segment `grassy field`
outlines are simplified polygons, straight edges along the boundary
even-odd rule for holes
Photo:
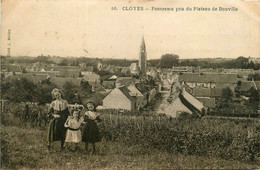
[[[243,162],[231,160],[223,160],[219,158],[215,158],[199,156],[178,154],[172,154],[152,148],[135,145],[127,147],[119,142],[109,142],[104,139],[99,143],[97,145],[97,154],[92,154],[84,151],[84,144],[80,144],[80,150],[76,152],[70,150],[69,146],[62,152],[59,151],[59,144],[58,142],[54,144],[54,148],[50,151],[47,150],[46,143],[46,131],[43,131],[26,128],[21,128],[1,125],[1,147],[2,169],[26,169],[30,168],[57,169],[167,169],[176,169],[205,168],[210,169],[214,168],[221,169],[219,168],[230,169],[252,169],[259,168],[260,164],[259,160],[252,162]]]
[[[196,168],[211,169],[213,168],[218,169],[222,168],[229,169],[253,169],[260,168],[260,134],[258,133],[260,129],[260,119],[245,119],[241,120],[217,119],[212,118],[204,119],[199,119],[185,116],[178,119],[170,119],[162,115],[155,115],[151,113],[140,115],[130,115],[127,113],[116,113],[104,112],[101,116],[102,121],[99,125],[103,140],[97,144],[97,154],[92,154],[89,152],[84,151],[84,144],[80,143],[80,150],[76,152],[72,151],[69,145],[63,152],[59,152],[59,142],[55,143],[52,150],[48,151],[46,145],[46,132],[48,121],[46,114],[46,108],[37,106],[30,107],[29,115],[25,114],[24,107],[18,104],[14,104],[6,114],[1,114],[1,165],[3,169],[37,169],[41,168],[46,169],[149,169],[187,169]]]

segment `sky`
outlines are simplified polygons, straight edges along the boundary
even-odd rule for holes
[[[111,0],[107,1],[99,0],[46,0],[42,1],[38,0],[2,0],[1,11],[1,55],[7,55],[8,42],[10,45],[10,50],[11,56],[27,56],[52,55],[64,57],[71,56],[77,57],[114,58],[138,59],[142,37],[144,37],[147,49],[147,59],[156,59],[167,53],[176,54],[183,58],[236,58],[240,56],[260,58],[260,2],[240,1],[202,1],[198,0],[194,1],[158,0],[141,1],[123,0]],[[183,7],[184,11],[150,11],[152,7],[161,8],[167,7],[172,8],[179,8]],[[221,7],[226,8],[235,7],[239,11],[212,11],[212,7]],[[150,10],[138,11],[126,11],[121,9],[124,7],[142,7]],[[210,8],[211,11],[185,11],[188,7],[197,7]],[[11,40],[8,40],[8,30],[10,30]],[[118,10],[110,10],[115,6]]]

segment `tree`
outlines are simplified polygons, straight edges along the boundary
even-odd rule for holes
[[[252,107],[257,109],[259,101],[260,101],[260,90],[257,90],[253,88],[250,88],[249,91],[249,105],[253,106]]]
[[[154,59],[152,60],[148,60],[148,64],[152,67],[158,67],[160,63],[160,59]]]
[[[55,63],[52,61],[50,61],[50,56],[44,56],[42,55],[37,57],[32,61],[36,63],[36,62],[45,63]]]
[[[222,99],[226,100],[227,101],[228,101],[232,98],[233,94],[232,90],[228,87],[226,89],[225,87],[222,91]]]
[[[242,56],[241,56],[239,57],[235,60],[236,69],[237,68],[241,68],[245,69],[248,68],[249,59]]]
[[[63,59],[60,63],[59,65],[62,66],[68,66],[69,64],[69,60],[67,59]]]
[[[64,98],[70,103],[79,103],[79,101],[77,95],[77,88],[72,82],[68,81],[63,85]]]
[[[34,91],[34,90],[36,87],[36,85],[32,82],[24,78],[20,78],[22,79],[15,79],[8,83],[9,87],[6,87],[5,85],[5,90],[3,94],[3,98],[7,99],[13,102],[29,102],[33,101]]]
[[[89,83],[89,82],[83,79],[82,79],[80,84],[80,88],[81,94],[85,95],[84,94],[86,93],[87,95],[92,93],[92,87]]]
[[[91,97],[90,96],[94,93],[92,91],[92,87],[89,83],[89,82],[83,79],[82,78],[80,85],[80,89],[78,91],[78,95],[77,95],[80,102],[81,103],[87,99]]]
[[[33,101],[39,103],[40,105],[44,104],[49,103],[52,101],[52,96],[51,91],[55,88],[57,87],[49,81],[49,79],[45,80],[40,84],[38,85],[37,86],[34,91],[34,97]]]
[[[174,66],[178,66],[179,62],[179,56],[174,54],[165,54],[163,55],[162,56],[160,62],[160,67],[163,68],[172,68]]]
[[[253,63],[252,59],[248,65],[249,69],[254,69],[255,68],[254,61]]]

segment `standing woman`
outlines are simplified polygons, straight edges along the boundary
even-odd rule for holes
[[[85,148],[87,152],[88,150],[88,144],[91,143],[93,147],[92,153],[94,153],[96,152],[95,145],[96,142],[100,142],[101,140],[101,138],[98,126],[97,127],[97,123],[101,122],[100,117],[99,119],[100,114],[96,112],[95,107],[96,107],[94,103],[95,102],[89,101],[86,103],[87,109],[88,110],[85,114],[84,121],[86,123],[83,129],[82,140],[84,143],[85,141]]]
[[[67,101],[62,99],[62,94],[60,90],[56,88],[52,90],[52,95],[53,99],[55,99],[50,105],[50,110],[49,115],[51,119],[49,124],[47,137],[48,139],[48,148],[50,151],[51,143],[54,141],[61,141],[61,150],[65,149],[64,148],[64,143],[65,139],[66,129],[64,126],[65,123],[69,115],[68,105]]]

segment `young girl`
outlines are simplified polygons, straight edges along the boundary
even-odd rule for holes
[[[82,138],[81,129],[80,131],[80,126],[83,122],[83,119],[80,118],[80,111],[76,110],[72,110],[72,116],[69,116],[67,120],[64,125],[66,127],[67,127],[66,137],[65,142],[75,143],[75,150],[78,150],[78,143],[81,142]]]
[[[96,152],[95,145],[96,142],[100,142],[101,140],[101,138],[98,126],[97,127],[97,123],[98,123],[101,121],[99,117],[101,115],[96,112],[95,111],[95,106],[94,102],[90,101],[86,104],[88,112],[87,110],[86,114],[85,112],[84,122],[86,122],[85,127],[84,125],[83,132],[82,141],[85,142],[85,148],[87,152],[88,150],[88,143],[91,143],[93,147],[93,149],[92,153],[94,153]]]

